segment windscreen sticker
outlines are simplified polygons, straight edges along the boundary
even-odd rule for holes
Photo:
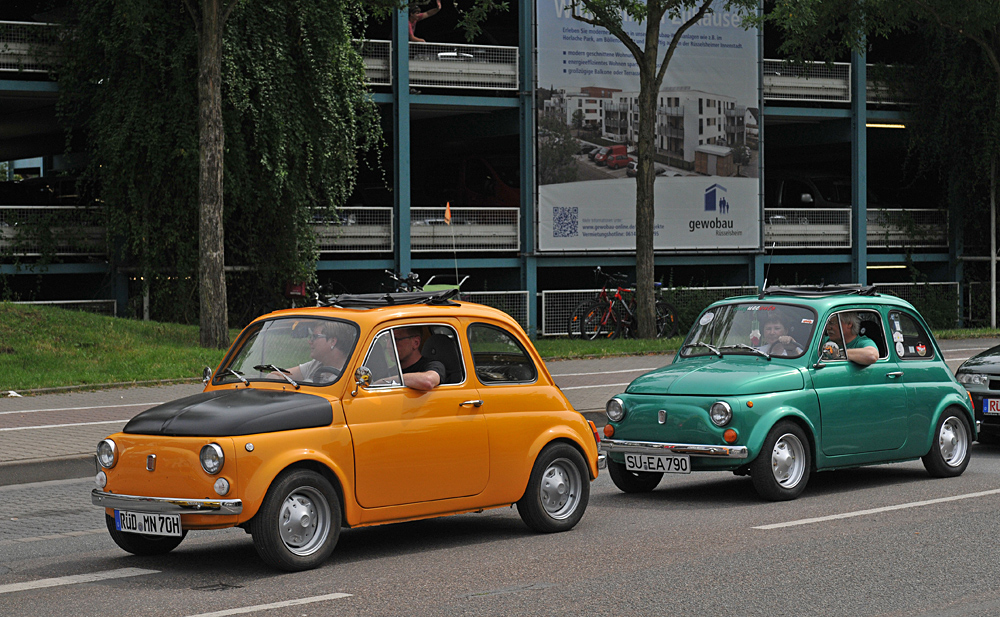
[[[925,356],[927,352],[927,349],[925,345],[921,343],[918,343],[916,347],[916,351],[919,356]]]
[[[706,312],[701,318],[699,322],[700,326],[705,326],[712,322],[714,318],[714,313],[710,312]]]
[[[805,318],[801,320],[802,325],[803,324],[813,324],[815,320],[811,319],[805,319]]]
[[[893,333],[893,341],[897,343],[901,343],[902,342],[904,338],[902,333],[897,331]]]
[[[916,353],[914,346],[909,346],[909,353],[911,354]]]
[[[897,342],[895,347],[898,355],[900,357],[904,356],[904,347],[902,342]]]

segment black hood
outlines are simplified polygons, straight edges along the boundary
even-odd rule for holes
[[[972,357],[965,361],[959,368],[959,370],[966,370],[989,374],[1000,374],[1000,346],[995,346]]]
[[[123,433],[182,436],[235,436],[325,426],[332,424],[332,408],[329,400],[316,395],[294,392],[243,388],[204,392],[154,407],[135,416],[123,429]]]

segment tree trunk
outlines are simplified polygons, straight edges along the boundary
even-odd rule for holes
[[[646,21],[646,40],[642,62],[639,66],[640,80],[639,105],[639,133],[637,143],[636,230],[636,289],[637,337],[644,339],[655,338],[654,257],[654,236],[655,216],[654,197],[655,167],[653,157],[655,150],[656,106],[658,91],[656,80],[660,21],[655,4],[651,3],[649,16]]]
[[[224,267],[223,191],[223,169],[224,135],[222,116],[221,84],[222,45],[225,16],[222,0],[202,0],[198,47],[198,90],[199,108],[198,123],[200,158],[199,189],[199,283],[200,305],[200,343],[203,347],[223,349],[229,345],[226,285]]]

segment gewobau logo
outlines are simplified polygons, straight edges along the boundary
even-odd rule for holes
[[[728,191],[721,184],[713,184],[704,191],[704,211],[729,216],[730,205],[724,194]],[[689,220],[689,233],[699,229],[716,229],[716,235],[742,235],[742,232],[733,231],[734,223],[731,219],[722,219],[717,216],[713,219]]]

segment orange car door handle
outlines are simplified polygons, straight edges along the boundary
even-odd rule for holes
[[[902,376],[904,372],[900,371],[895,371],[897,372],[892,372],[886,373],[886,376],[890,378],[897,378]]]
[[[460,402],[460,406],[466,406],[481,407],[483,404],[483,400],[469,400],[461,403]]]

